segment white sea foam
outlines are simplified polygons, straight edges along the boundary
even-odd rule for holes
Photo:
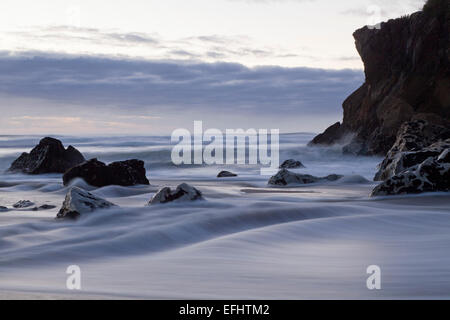
[[[281,135],[281,160],[292,158],[302,161],[306,167],[292,171],[322,176],[333,173],[346,175],[339,181],[309,186],[274,188],[267,186],[268,177],[259,176],[259,167],[236,166],[224,167],[193,166],[178,168],[170,164],[170,146],[163,137],[82,138],[61,137],[65,144],[71,144],[106,162],[134,158],[145,160],[151,185],[130,187],[111,186],[95,189],[78,180],[71,184],[86,188],[120,206],[82,217],[77,221],[58,221],[54,219],[67,191],[61,182],[61,175],[28,176],[4,174],[0,175],[0,205],[9,207],[19,200],[30,200],[38,205],[51,204],[58,207],[47,211],[13,210],[0,213],[0,298],[17,297],[97,297],[180,298],[284,298],[289,299],[312,298],[423,298],[450,297],[450,255],[450,195],[446,193],[371,199],[367,196],[376,184],[371,181],[380,158],[342,156],[337,150],[304,147],[311,134]],[[206,200],[198,202],[145,206],[152,195],[163,186],[173,187],[185,181],[202,191]],[[17,154],[0,153],[1,170],[7,169],[10,159],[24,151],[28,151],[39,139],[35,137],[14,137],[0,140],[0,148],[19,146]],[[81,266],[83,290],[75,295],[65,289],[66,266],[74,264]],[[381,266],[383,290],[374,292],[366,289],[366,267],[373,264]],[[216,179],[217,172],[225,168],[238,173],[238,178]],[[156,151],[143,150],[146,145],[161,148]]]

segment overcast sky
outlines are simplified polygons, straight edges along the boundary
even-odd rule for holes
[[[424,4],[418,0],[213,0],[71,0],[13,0],[1,0],[0,5],[0,110],[0,133],[27,134],[62,133],[72,134],[111,133],[145,134],[168,133],[175,128],[192,126],[192,120],[203,120],[208,127],[231,128],[279,128],[282,132],[305,131],[320,131],[330,123],[342,119],[341,104],[344,98],[363,83],[362,64],[355,49],[352,34],[357,28],[416,11]]]

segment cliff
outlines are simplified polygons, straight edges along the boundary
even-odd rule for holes
[[[420,119],[439,126],[450,127],[450,70],[449,65],[450,1],[446,0],[428,1],[434,5],[432,9],[425,6],[424,10],[408,16],[382,23],[380,28],[363,27],[354,33],[356,47],[363,61],[365,70],[365,83],[345,100],[343,104],[344,113],[343,122],[334,124],[323,133],[314,138],[311,144],[328,145],[341,142],[348,136],[352,137],[352,141],[344,150],[358,154],[386,154],[396,140],[396,135],[403,122]]]

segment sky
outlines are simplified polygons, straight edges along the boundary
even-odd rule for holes
[[[188,0],[89,0],[13,0],[1,0],[0,5],[0,134],[166,134],[177,128],[192,127],[194,120],[204,120],[204,126],[218,128],[277,128],[282,132],[319,131],[342,118],[341,102],[364,82],[363,66],[354,46],[352,34],[356,29],[420,10],[423,0]]]

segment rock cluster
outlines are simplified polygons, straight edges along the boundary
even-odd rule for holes
[[[383,161],[379,166],[378,171],[373,180],[378,181],[385,180],[421,162],[430,157],[437,157],[446,149],[450,147],[450,130],[441,126],[432,125],[425,121],[420,120],[404,123],[399,131],[395,142]]]
[[[440,139],[446,137],[445,128],[433,126],[421,121],[417,121],[404,124],[399,132],[395,143],[383,161],[379,166],[379,170],[374,179],[384,181],[374,189],[371,196],[404,194],[408,194],[437,191],[450,191],[450,138],[443,140]]]
[[[391,177],[376,187],[372,192],[371,196],[399,195],[400,194],[413,194],[425,192],[450,191],[450,162],[446,161],[445,157],[448,157],[448,153],[449,149],[447,149],[445,154],[436,158],[430,157],[419,164],[409,168],[402,172]]]

